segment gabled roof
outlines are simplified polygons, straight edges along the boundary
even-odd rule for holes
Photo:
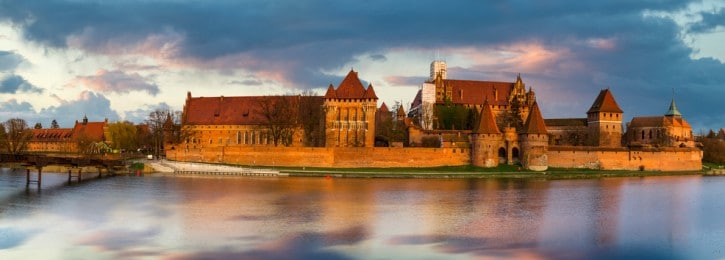
[[[534,102],[531,107],[530,112],[525,124],[524,129],[524,133],[529,134],[548,134],[545,123],[538,106],[537,102]]]
[[[414,98],[412,103],[411,104],[410,109],[412,109],[421,105],[422,103],[422,89],[419,89],[417,92],[415,97]]]
[[[386,102],[383,102],[379,109],[378,110],[378,111],[383,112],[390,112],[389,109],[385,103]]]
[[[474,128],[473,133],[480,134],[501,134],[498,127],[490,105],[489,106],[488,101],[484,101],[483,107],[481,112],[480,119],[478,125]]]
[[[324,97],[324,98],[331,99],[336,98],[336,93],[333,85],[331,84],[330,84]]]
[[[553,126],[551,127],[560,126],[587,126],[588,120],[587,118],[559,118],[555,119],[544,119],[545,125],[548,127]]]
[[[72,131],[72,136],[75,137],[82,135],[87,135],[91,139],[96,141],[100,141],[104,140],[104,127],[108,124],[105,122],[86,122],[88,123],[80,122],[76,122],[74,127]]]
[[[59,141],[70,138],[72,137],[73,129],[71,128],[54,128],[56,129],[50,128],[52,129],[32,129],[33,137],[31,138],[35,141]]]
[[[366,90],[364,97],[364,98],[369,99],[378,99],[374,90],[372,84],[369,84],[369,85]]]
[[[351,70],[339,85],[337,89],[335,90],[337,98],[361,98],[365,96],[366,91],[358,77],[355,71]]]
[[[680,127],[691,128],[688,122],[684,119],[679,117],[657,116],[651,116],[647,117],[636,117],[632,118],[632,120],[628,125],[629,128],[654,127],[669,127],[671,126],[676,127]]]
[[[609,89],[601,90],[599,94],[590,108],[587,113],[609,112],[616,113],[623,113],[623,112],[618,105],[614,98]]]
[[[347,75],[335,90],[331,83],[331,85],[328,88],[327,92],[323,98],[330,99],[336,98],[341,99],[378,99],[374,90],[371,83],[366,90],[363,86],[361,82],[358,77],[358,73],[352,70],[347,74]]]
[[[261,125],[266,123],[266,119],[264,116],[261,106],[262,102],[269,102],[274,105],[277,102],[285,102],[290,103],[299,102],[300,99],[307,98],[314,102],[318,102],[322,105],[323,97],[319,96],[245,96],[223,97],[204,97],[188,98],[184,107],[184,124],[191,125]]]
[[[508,98],[514,86],[514,83],[506,82],[483,81],[463,80],[446,79],[442,81],[451,91],[451,101],[455,104],[483,104],[487,99],[490,105],[508,105]]]

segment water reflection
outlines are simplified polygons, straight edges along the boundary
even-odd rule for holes
[[[429,259],[510,258],[555,259],[578,258],[718,258],[724,255],[725,225],[719,218],[725,211],[723,186],[725,179],[695,177],[620,178],[584,180],[458,179],[445,180],[389,179],[258,178],[213,177],[156,175],[142,177],[120,176],[68,184],[63,174],[45,174],[41,191],[25,189],[24,174],[4,170],[0,175],[0,252],[4,259],[45,258],[115,259],[120,258],[219,259],[276,259],[283,258],[326,259],[393,258]]]

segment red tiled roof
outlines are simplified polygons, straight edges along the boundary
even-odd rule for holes
[[[614,98],[609,89],[601,90],[599,94],[590,108],[587,113],[608,112],[619,113],[623,113],[623,112],[618,105]]]
[[[364,98],[369,99],[378,99],[374,90],[372,84],[369,84],[368,88],[366,90]]]
[[[652,116],[648,117],[636,117],[632,118],[632,120],[629,125],[630,128],[647,127],[665,127],[670,126],[691,128],[687,121],[682,118],[671,117],[663,116]]]
[[[379,109],[378,110],[378,111],[383,112],[389,112],[389,109],[385,103],[386,102],[383,102]]]
[[[492,109],[486,100],[485,102],[481,113],[480,119],[478,124],[473,131],[473,133],[484,134],[500,134],[500,132],[493,115]]]
[[[330,84],[327,90],[325,96],[324,94],[324,98],[328,99],[332,99],[337,97],[333,86],[334,85]]]
[[[358,77],[355,71],[351,70],[348,74],[339,85],[337,89],[335,90],[337,98],[360,98],[365,96],[365,91],[366,91]]]
[[[587,122],[588,122],[587,118],[559,118],[557,119],[544,119],[545,124],[547,127],[550,126],[587,126]]]
[[[514,86],[514,83],[506,82],[481,81],[465,80],[459,80],[447,79],[442,81],[452,90],[451,95],[451,101],[455,104],[483,104],[487,99],[490,105],[508,105],[508,98]],[[498,99],[496,99],[495,91],[498,95]]]
[[[58,141],[66,139],[71,138],[73,129],[69,128],[58,128],[54,129],[32,129],[33,133],[32,139],[35,141]]]
[[[422,104],[422,89],[419,89],[415,97],[412,102],[410,107],[411,109],[416,107]]]
[[[93,140],[98,141],[104,141],[104,127],[106,126],[106,122],[88,122],[84,124],[83,122],[77,122],[72,130],[73,134],[72,134],[74,138],[80,135],[85,134]]]
[[[300,98],[320,99],[314,101],[322,103],[322,96],[247,96],[225,97],[221,97],[206,97],[188,98],[184,107],[184,124],[193,125],[260,125],[265,123],[266,119],[262,112],[261,103],[267,102],[298,102]]]
[[[525,133],[530,134],[548,134],[544,120],[539,109],[538,104],[534,102],[530,110],[530,112],[525,124],[524,129]]]
[[[355,71],[351,70],[335,90],[332,85],[329,86],[324,98],[329,99],[335,98],[344,99],[378,99],[372,85],[369,85],[367,89],[364,88]]]

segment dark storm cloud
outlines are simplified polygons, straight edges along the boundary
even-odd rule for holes
[[[671,12],[683,10],[690,4],[686,1],[540,1],[520,2],[498,1],[397,1],[393,3],[386,1],[216,1],[212,2],[154,1],[0,1],[0,20],[6,20],[20,27],[26,39],[46,45],[63,48],[73,39],[73,45],[92,52],[113,53],[117,46],[137,45],[155,35],[165,35],[154,39],[167,40],[175,44],[170,58],[186,60],[201,67],[222,59],[219,68],[241,68],[262,74],[278,74],[295,87],[323,87],[331,83],[337,85],[342,77],[321,72],[335,70],[355,60],[358,55],[380,62],[386,57],[379,54],[403,48],[429,50],[442,48],[506,46],[522,42],[535,43],[550,49],[562,50],[570,55],[554,57],[549,67],[533,71],[511,68],[527,75],[530,83],[540,80],[551,83],[548,90],[537,89],[552,103],[559,102],[551,92],[573,92],[582,97],[596,96],[598,89],[611,86],[620,104],[628,115],[661,115],[674,87],[677,91],[677,100],[683,113],[698,127],[719,127],[707,122],[725,122],[725,113],[718,105],[725,90],[722,86],[725,68],[721,61],[710,59],[691,60],[692,49],[683,42],[679,26],[669,19],[642,15],[644,11]],[[693,32],[710,31],[723,21],[723,10],[702,13],[702,21],[691,26]],[[581,116],[567,111],[553,111],[552,116]],[[591,100],[580,100],[581,106],[570,109],[585,111]],[[501,72],[484,67],[483,74],[496,74]]]
[[[16,75],[9,75],[4,77],[0,77],[0,93],[4,93],[13,94],[20,92],[24,92],[43,93],[42,89],[35,86],[25,80],[22,76]]]

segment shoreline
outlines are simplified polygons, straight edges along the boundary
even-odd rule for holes
[[[163,160],[155,160],[153,161],[142,161],[155,169],[160,168],[157,172],[185,175],[251,176],[278,177],[311,177],[334,178],[419,178],[442,179],[467,178],[533,179],[588,179],[622,177],[647,177],[696,175],[703,176],[722,175],[703,171],[679,172],[645,171],[574,169],[561,169],[555,168],[541,172],[521,170],[519,166],[511,165],[504,165],[494,168],[481,168],[469,166],[457,166],[426,168],[342,168],[338,169],[326,168],[285,167],[244,166],[194,162],[186,162]],[[266,174],[249,174],[258,172]],[[194,168],[191,172],[188,168]]]

